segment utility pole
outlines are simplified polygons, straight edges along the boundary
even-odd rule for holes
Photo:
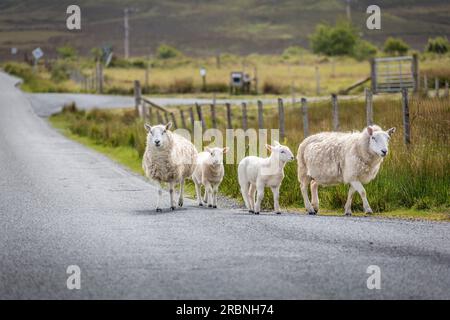
[[[127,59],[129,58],[129,22],[128,20],[129,8],[125,8],[124,11],[124,58]]]
[[[346,13],[348,21],[351,22],[351,8],[350,4],[351,0],[346,0]]]

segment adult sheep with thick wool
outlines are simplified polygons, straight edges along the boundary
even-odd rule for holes
[[[362,199],[365,213],[372,213],[363,184],[367,184],[375,178],[385,157],[388,153],[388,147],[390,138],[396,129],[394,128],[384,131],[376,125],[366,127],[362,132],[343,133],[335,132],[324,132],[307,137],[299,146],[297,155],[298,167],[298,179],[301,185],[301,191],[306,209],[309,214],[316,214],[319,209],[318,187],[344,183],[350,185],[347,201],[345,205],[345,215],[351,215],[351,208],[352,198],[355,191],[359,193]],[[308,184],[311,188],[311,203],[308,197]]]
[[[170,205],[171,210],[175,210],[176,204],[174,197],[174,190],[175,184],[180,183],[180,193],[178,201],[178,206],[183,206],[183,196],[185,179],[191,177],[195,169],[197,155],[197,151],[193,144],[185,138],[177,134],[170,131],[172,123],[170,122],[165,125],[161,125],[152,126],[149,124],[145,124],[145,128],[147,132],[146,150],[143,156],[142,166],[146,176],[150,179],[158,182],[158,194],[156,211],[161,211],[160,202],[162,195],[161,182],[169,183]]]

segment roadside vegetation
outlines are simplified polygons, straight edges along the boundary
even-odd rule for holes
[[[404,146],[402,134],[402,116],[400,98],[396,94],[375,100],[374,105],[374,122],[385,128],[396,126],[398,130],[391,141],[391,150],[376,179],[366,186],[369,201],[374,211],[382,216],[410,218],[426,218],[438,220],[450,220],[450,158],[450,144],[448,132],[448,126],[450,119],[450,103],[448,99],[425,98],[417,96],[411,98],[411,116],[412,144],[408,147]],[[51,122],[70,136],[111,156],[118,161],[141,173],[140,165],[145,146],[146,133],[143,127],[143,120],[135,118],[134,110],[94,110],[87,112],[77,110],[75,106],[67,106],[63,112],[50,118]],[[286,175],[280,194],[281,207],[303,212],[303,201],[300,194],[296,163],[289,163],[284,171]],[[365,113],[364,102],[359,99],[340,102],[340,126],[343,131],[362,129],[365,125]],[[298,107],[287,105],[285,110],[286,116],[286,142],[295,154],[299,144],[303,139],[303,133],[301,113]],[[348,186],[320,188],[319,195],[325,214],[340,214],[343,209],[347,193]],[[332,126],[330,102],[323,102],[310,103],[309,121],[311,134],[321,131],[330,130]],[[227,164],[225,178],[220,188],[221,193],[240,200],[240,194],[237,181],[237,164]],[[275,106],[266,106],[264,120],[266,128],[278,128],[278,117]],[[256,106],[250,105],[248,110],[249,114],[249,127],[257,127]],[[225,107],[218,106],[218,128],[225,130]],[[267,208],[273,204],[269,192],[264,198],[263,206]],[[360,198],[355,196],[354,211],[362,211]],[[210,123],[208,112],[206,112],[206,124]],[[237,128],[241,119],[235,118]]]

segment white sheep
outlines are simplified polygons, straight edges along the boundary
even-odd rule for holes
[[[219,147],[211,148],[206,147],[204,152],[198,154],[196,167],[192,176],[195,186],[197,198],[199,206],[203,206],[204,201],[210,207],[217,208],[217,195],[219,186],[223,179],[224,175],[223,154],[227,152],[230,148],[217,148]],[[205,188],[205,196],[203,201],[201,195],[201,188],[202,184]]]
[[[298,149],[297,159],[298,163],[298,179],[301,185],[301,191],[307,212],[314,215],[319,211],[318,185],[334,185],[342,183],[351,184],[345,206],[345,215],[351,215],[351,208],[352,198],[355,191],[359,193],[362,199],[365,213],[372,213],[363,185],[369,182],[375,178],[383,161],[388,152],[388,146],[391,135],[395,132],[395,128],[384,131],[377,125],[367,127],[361,132],[344,133],[332,132],[324,132],[310,136],[301,143]],[[311,182],[311,203],[308,197],[308,186]]]
[[[250,213],[260,214],[260,205],[264,195],[264,190],[266,186],[270,187],[272,191],[274,199],[274,211],[280,215],[279,198],[279,191],[284,175],[284,167],[287,162],[294,160],[294,156],[289,148],[279,144],[276,140],[274,146],[266,144],[266,148],[271,151],[271,155],[267,158],[262,158],[254,156],[249,156],[242,159],[239,164],[238,169],[238,179],[245,204]],[[256,194],[256,204],[255,201],[255,192]]]
[[[190,178],[194,172],[197,154],[197,150],[192,143],[183,137],[174,133],[169,130],[172,124],[171,121],[165,125],[150,126],[149,124],[145,124],[145,129],[148,131],[146,149],[143,158],[142,166],[147,177],[158,183],[158,194],[156,211],[161,211],[159,206],[162,194],[161,182],[169,183],[170,203],[170,209],[175,210],[176,204],[174,198],[174,188],[176,183],[180,183],[180,193],[178,203],[179,207],[183,206],[183,201],[184,183],[186,178]]]

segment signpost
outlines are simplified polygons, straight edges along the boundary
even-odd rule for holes
[[[36,72],[37,64],[39,59],[43,57],[44,54],[41,48],[39,47],[32,51],[32,54],[34,58],[34,62],[33,71]]]
[[[203,67],[201,67],[200,72],[200,74],[202,78],[202,85],[203,91],[206,91],[206,75],[207,73],[205,68]]]

